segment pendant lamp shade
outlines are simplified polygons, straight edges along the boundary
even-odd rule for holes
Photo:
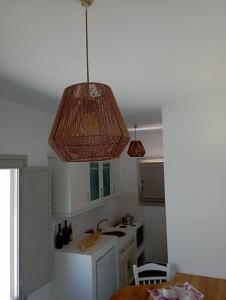
[[[134,157],[143,157],[145,154],[145,150],[143,145],[141,141],[139,140],[132,140],[130,143],[129,147],[127,152],[129,156]]]
[[[120,112],[112,91],[110,87],[101,83],[87,83],[74,84],[66,88],[63,94],[60,105],[49,136],[49,145],[59,158],[65,161],[75,162],[78,161],[88,161],[114,159],[119,156],[130,140],[129,134]]]
[[[145,154],[145,150],[143,145],[141,141],[140,140],[136,140],[136,130],[137,126],[135,125],[134,124],[135,132],[135,140],[133,140],[131,141],[127,152],[130,157],[143,157]]]
[[[92,161],[113,159],[119,157],[121,153],[126,146],[130,139],[129,134],[122,117],[111,88],[106,84],[90,82],[89,77],[88,37],[88,7],[92,4],[93,0],[80,0],[81,4],[85,7],[86,39],[86,58],[87,82],[77,84],[67,87],[64,91],[62,99],[49,136],[49,145],[58,157],[62,160],[70,162]]]

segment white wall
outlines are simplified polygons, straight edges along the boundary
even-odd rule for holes
[[[226,236],[225,232],[226,224],[226,137],[225,129],[226,127],[226,104],[225,100],[221,102],[215,100],[215,102],[195,102],[184,104],[179,103],[163,108],[163,132],[165,167],[166,197],[167,232],[168,240],[168,250],[169,262],[174,263],[179,271],[196,274],[207,275],[226,278]]]
[[[1,100],[0,101],[0,154],[23,154],[28,155],[28,160],[29,166],[47,166],[48,142],[47,142],[52,120],[52,116],[23,106]]]
[[[166,225],[165,214],[165,207],[139,206],[138,199],[138,190],[137,167],[137,159],[129,157],[126,148],[121,158],[121,177],[122,193],[120,201],[120,205],[117,206],[117,214],[121,216],[127,213],[134,215],[136,221],[143,223],[145,228],[146,250],[146,259],[149,261],[156,261],[163,262],[167,261]],[[162,130],[151,130],[147,131],[139,131],[137,134],[137,138],[142,140],[144,146],[146,151],[145,157],[158,158],[163,156],[162,134]]]

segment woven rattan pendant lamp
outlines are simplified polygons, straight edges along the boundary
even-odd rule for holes
[[[49,137],[49,145],[58,157],[62,160],[71,162],[103,160],[111,159],[119,157],[121,153],[128,143],[130,139],[128,131],[122,117],[111,88],[107,85],[100,83],[90,82],[89,77],[88,42],[88,7],[92,4],[93,0],[80,0],[81,4],[85,7],[86,27],[86,54],[87,76],[87,82],[72,85],[65,89]]]
[[[129,156],[134,157],[143,157],[145,154],[145,150],[143,145],[141,141],[140,140],[136,140],[136,130],[137,126],[136,125],[134,126],[135,130],[135,140],[133,140],[131,141],[127,152]]]

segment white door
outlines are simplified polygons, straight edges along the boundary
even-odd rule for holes
[[[22,246],[22,295],[25,296],[47,282],[50,278],[50,202],[50,174],[48,168],[23,168],[22,171]]]
[[[111,295],[116,291],[117,287],[117,283],[116,256],[116,252],[115,248],[112,248],[111,250],[98,260],[96,264],[97,288],[97,300],[109,300]]]

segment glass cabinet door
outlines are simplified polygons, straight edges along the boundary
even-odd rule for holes
[[[103,164],[103,196],[106,197],[110,195],[110,163],[108,162],[104,163]]]
[[[90,199],[91,201],[96,200],[100,198],[99,187],[99,163],[93,162],[91,162],[90,165]]]

